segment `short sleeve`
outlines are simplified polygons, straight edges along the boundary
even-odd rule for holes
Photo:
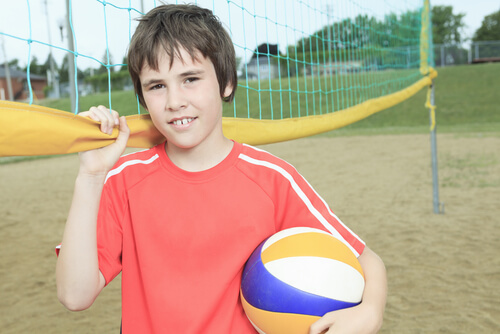
[[[99,267],[106,281],[106,285],[122,271],[122,256],[123,234],[122,224],[128,208],[125,191],[120,189],[119,178],[113,178],[108,180],[104,187],[100,203],[97,225],[97,243]]]

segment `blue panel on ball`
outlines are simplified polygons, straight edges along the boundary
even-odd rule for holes
[[[329,312],[358,305],[358,303],[352,303],[335,300],[303,291],[293,287],[283,282],[272,275],[265,267],[261,259],[261,251],[265,241],[259,245],[247,262],[243,271],[241,288],[244,298],[253,306],[260,309],[274,312],[302,314],[316,316],[322,316]]]

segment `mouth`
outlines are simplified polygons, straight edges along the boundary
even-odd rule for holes
[[[187,118],[178,119],[172,120],[174,121],[169,122],[169,124],[172,124],[177,126],[186,125],[190,123],[196,119],[196,117],[190,118],[192,117],[185,117]]]

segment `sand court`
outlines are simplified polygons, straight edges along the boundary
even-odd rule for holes
[[[374,250],[381,256],[387,267],[389,282],[389,296],[382,333],[492,333],[500,331],[500,231],[500,137],[476,134],[438,135],[440,199],[444,204],[445,214],[434,214],[432,207],[432,182],[430,164],[430,135],[394,135],[339,137],[315,137],[261,147],[289,161],[301,172],[329,204],[334,212]],[[119,277],[108,286],[89,310],[76,313],[68,312],[57,300],[55,285],[55,247],[61,239],[78,165],[77,155],[0,165],[0,249],[2,256],[0,262],[0,327],[4,333],[119,333],[120,319],[120,290]]]

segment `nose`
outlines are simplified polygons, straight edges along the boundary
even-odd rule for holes
[[[186,105],[187,102],[185,96],[182,91],[183,90],[175,88],[171,88],[169,89],[168,89],[166,98],[167,98],[166,106],[167,110],[172,111],[177,111],[183,109]]]

